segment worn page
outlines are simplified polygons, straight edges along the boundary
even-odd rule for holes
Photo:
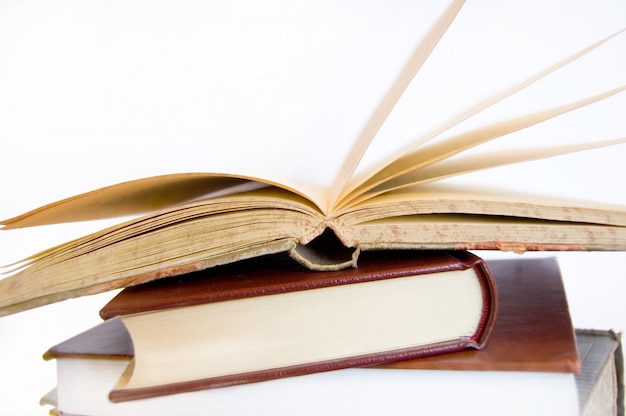
[[[422,145],[429,145],[498,123],[573,103],[626,85],[626,61],[623,53],[626,43],[624,12],[616,1],[601,5],[584,3],[531,1],[517,4],[490,4],[468,1],[409,86],[379,131],[364,157],[348,189],[353,189],[393,161],[413,151],[419,152]],[[611,139],[625,136],[626,120],[623,115],[624,92],[612,97],[501,137],[488,146],[517,147],[560,145],[573,142]],[[562,176],[562,184],[568,180]]]
[[[329,188],[354,141],[380,103],[413,50],[446,6],[399,1],[385,4],[352,2],[229,1],[194,2],[181,6],[174,3],[158,4],[136,0],[101,4],[79,3],[67,7],[46,2],[3,4],[0,14],[0,54],[3,64],[0,74],[0,133],[4,145],[0,157],[1,192],[10,202],[0,207],[0,219],[9,218],[52,202],[124,181],[171,173],[212,172],[250,176],[281,183],[308,195],[322,207]]]

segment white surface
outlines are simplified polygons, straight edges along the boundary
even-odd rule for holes
[[[227,170],[234,165],[245,167],[247,173],[279,177],[299,174],[298,182],[308,182],[312,191],[332,180],[342,157],[330,158],[327,148],[344,151],[418,39],[407,35],[425,31],[427,22],[442,9],[441,2],[302,2],[301,15],[293,4],[251,2],[240,9],[242,19],[229,20],[221,2],[145,2],[138,0],[101,2],[0,1],[0,218],[6,218],[70,195],[131,178],[176,171]],[[504,10],[521,21],[492,17],[502,1],[470,1],[459,16],[458,26],[443,42],[470,41],[458,49],[436,52],[422,74],[437,77],[412,87],[364,161],[369,165],[402,147],[395,140],[410,140],[435,128],[443,116],[537,70],[596,40],[624,27],[626,7],[623,1],[540,1],[519,3],[525,10],[515,10],[509,2]],[[0,319],[0,415],[42,415],[47,412],[38,406],[39,397],[54,385],[54,364],[41,361],[41,354],[52,345],[98,322],[97,312],[113,293],[64,302]],[[626,203],[623,180],[626,175],[626,146],[498,170],[494,180],[501,185]],[[567,288],[575,326],[626,331],[626,253],[558,253]],[[580,87],[589,94],[626,83],[626,49],[623,35],[609,47],[593,54],[602,64],[584,61],[564,73],[477,117],[482,122],[556,104],[555,100],[576,99]],[[562,122],[550,122],[498,142],[497,146],[545,144],[626,136],[626,94],[622,93],[598,107],[566,116]],[[101,227],[100,223],[0,232],[0,264],[11,262],[44,248]],[[300,158],[296,157],[304,141],[316,143]],[[325,28],[325,36],[310,36],[318,28]],[[507,257],[506,253],[481,253],[486,256]],[[498,36],[488,36],[488,29],[498,30]],[[307,127],[324,120],[315,130]],[[589,76],[590,68],[601,75]],[[277,22],[292,22],[284,28]]]

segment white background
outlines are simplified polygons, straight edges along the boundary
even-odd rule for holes
[[[332,180],[344,152],[422,34],[444,7],[444,2],[342,2],[275,2],[243,4],[231,19],[228,2],[40,2],[0,1],[0,218],[7,218],[70,195],[133,178],[177,171],[228,170],[235,166],[247,172],[279,179],[296,176],[314,191]],[[540,1],[514,5],[494,1],[468,2],[443,44],[422,71],[416,87],[412,87],[380,133],[365,161],[366,166],[395,153],[402,144],[430,131],[447,117],[593,42],[626,26],[626,8],[623,2]],[[0,415],[45,415],[37,400],[55,384],[55,366],[40,359],[45,349],[99,322],[97,312],[113,293],[62,302],[0,319]],[[557,193],[626,204],[623,180],[626,175],[626,145],[616,148],[496,170],[489,176],[475,173],[470,179],[550,194]],[[523,256],[556,255],[560,259],[575,327],[626,330],[626,253],[527,253]],[[570,101],[626,83],[626,50],[623,37],[561,77],[551,79],[467,123],[466,128]],[[626,136],[624,92],[592,110],[578,112],[501,141],[503,147],[564,143]],[[5,264],[105,225],[89,223],[0,232],[0,264]],[[516,254],[481,252],[486,258],[502,258]]]

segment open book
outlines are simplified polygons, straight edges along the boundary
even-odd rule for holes
[[[1,222],[5,233],[17,228],[131,215],[125,222],[39,253],[5,268],[9,276],[0,281],[0,314],[7,314],[75,296],[104,291],[271,253],[289,251],[293,258],[313,269],[334,270],[356,265],[361,249],[495,249],[522,252],[528,250],[626,250],[626,207],[490,190],[445,182],[448,178],[496,167],[626,143],[626,132],[621,111],[626,82],[623,75],[606,76],[626,38],[625,28],[601,27],[612,31],[588,40],[565,32],[565,39],[575,39],[546,58],[531,45],[532,54],[542,55],[533,65],[514,64],[529,72],[510,76],[495,90],[489,88],[472,103],[450,101],[451,114],[441,115],[443,107],[432,111],[438,117],[429,131],[402,133],[408,142],[391,146],[394,150],[379,157],[368,157],[401,126],[397,118],[428,107],[413,106],[415,95],[437,79],[438,71],[453,70],[462,78],[464,67],[447,66],[445,50],[475,31],[497,37],[520,12],[472,2],[453,1],[430,7],[415,5],[413,9],[360,10],[372,21],[350,14],[359,8],[332,11],[340,23],[360,22],[361,36],[382,36],[370,46],[381,53],[391,51],[380,60],[364,52],[364,44],[342,42],[347,33],[282,22],[285,16],[263,16],[289,33],[301,30],[319,37],[326,47],[352,45],[356,49],[324,55],[338,61],[336,80],[329,76],[333,65],[316,67],[313,74],[301,65],[286,66],[295,73],[305,72],[302,101],[315,97],[299,113],[283,102],[275,115],[263,105],[254,108],[286,123],[258,132],[260,142],[238,138],[247,131],[246,122],[255,127],[256,114],[246,114],[223,139],[232,166],[217,173],[208,165],[208,172],[176,172],[127,181],[64,199]],[[574,122],[597,113],[613,115],[617,128],[607,130],[592,125],[609,136],[569,142],[567,126]],[[343,154],[344,142],[316,154],[342,159],[337,169],[328,169],[324,156],[309,161],[314,148],[331,142],[316,143],[314,133],[344,135],[349,128],[355,128],[344,140],[353,142]],[[522,144],[523,148],[476,153],[474,149],[530,130],[544,146]],[[264,84],[269,73],[251,75],[238,66],[233,74],[216,64],[224,88],[240,81],[242,86]],[[292,11],[305,21],[318,17],[328,24],[328,10],[307,10]],[[228,100],[204,116],[217,119],[235,108]],[[299,58],[318,52],[315,42],[296,45]],[[234,150],[249,155],[259,148],[256,172]],[[283,73],[277,70],[275,86],[298,96],[291,83],[281,81]],[[479,60],[480,44],[452,48],[455,55],[470,48]],[[224,35],[234,37],[247,21],[225,20],[237,27]],[[221,147],[221,136],[214,136],[204,151]],[[397,35],[398,44],[384,44],[386,30]],[[292,122],[307,131],[293,138]],[[534,102],[532,92],[544,92],[545,101]],[[310,180],[316,176],[331,177],[326,185]],[[427,114],[412,125],[430,125]],[[374,21],[391,15],[386,27]],[[523,48],[528,34],[524,33],[516,47]],[[499,23],[486,29],[480,19]],[[558,130],[532,130],[545,124]],[[411,25],[411,19],[420,17],[422,25]],[[355,105],[344,114],[340,111],[346,104]],[[301,113],[311,110],[312,114],[305,121]],[[300,164],[305,172],[292,174]],[[585,87],[591,75],[593,88]],[[265,91],[272,102],[273,91]],[[469,58],[466,65],[477,65]],[[375,61],[380,67],[368,68]]]

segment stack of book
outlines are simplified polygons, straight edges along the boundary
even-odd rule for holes
[[[340,271],[313,272],[278,254],[124,289],[99,311],[104,323],[52,347],[44,356],[57,362],[58,384],[41,402],[53,406],[53,413],[67,415],[207,414],[337,413],[348,414],[410,413],[416,410],[442,414],[480,407],[487,414],[502,412],[503,405],[512,407],[509,414],[617,414],[621,399],[621,351],[618,335],[610,332],[574,331],[558,264],[554,258],[517,259],[485,261],[464,251],[385,251],[364,253],[358,268]],[[500,391],[499,400],[484,403],[484,391]]]
[[[485,414],[623,414],[623,363],[618,332],[574,329],[559,268],[555,258],[482,259],[479,250],[526,251],[626,251],[626,206],[575,199],[546,195],[493,188],[473,179],[492,169],[585,151],[622,148],[626,141],[624,47],[626,33],[619,15],[602,6],[573,2],[565,19],[560,5],[497,4],[459,0],[381,5],[335,2],[194,2],[181,6],[132,0],[128,9],[106,3],[95,14],[88,2],[72,5],[73,18],[57,12],[42,44],[27,31],[49,23],[28,7],[7,11],[20,23],[8,25],[25,47],[0,41],[0,53],[23,63],[0,70],[0,109],[12,114],[0,123],[0,137],[14,137],[22,130],[56,144],[50,133],[78,143],[112,130],[96,159],[90,153],[91,172],[67,167],[67,178],[36,176],[37,190],[85,178],[95,181],[94,171],[111,176],[73,191],[6,215],[0,224],[5,241],[25,241],[17,229],[43,229],[67,239],[57,224],[125,217],[125,221],[45,249],[3,268],[0,283],[0,317],[81,296],[120,290],[110,302],[101,306],[102,323],[50,347],[43,358],[57,362],[58,385],[41,400],[61,415],[222,414],[343,414],[466,413],[474,408]],[[44,91],[61,91],[64,98],[23,105],[22,91],[38,90],[25,68],[54,68],[34,80],[64,80]],[[30,142],[23,136],[24,162],[0,163],[1,176],[22,178],[10,166],[33,165]],[[587,193],[573,177],[576,168],[558,175],[577,195]],[[156,84],[172,95],[153,99]],[[45,65],[19,60],[40,54]],[[36,195],[23,185],[18,195]],[[72,37],[56,37],[58,27]],[[525,172],[522,182],[535,191]],[[202,141],[182,144],[184,136]],[[91,45],[105,45],[101,55]],[[77,67],[88,73],[75,78]]]

